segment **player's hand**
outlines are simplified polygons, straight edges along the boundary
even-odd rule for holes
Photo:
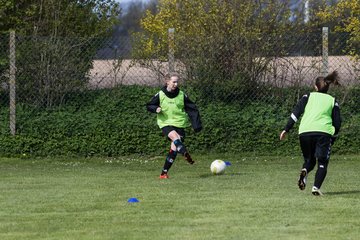
[[[283,130],[280,135],[280,140],[281,140],[285,139],[286,135],[287,132],[284,130]]]
[[[162,109],[160,108],[162,107],[158,107],[156,110],[156,113],[160,113]]]

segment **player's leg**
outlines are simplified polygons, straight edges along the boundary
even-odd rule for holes
[[[171,141],[171,145],[169,153],[167,154],[160,178],[168,178],[168,172],[175,160],[178,152],[179,152],[186,157],[185,158],[189,163],[193,164],[194,162],[188,152],[185,145],[182,143],[185,136],[185,132],[184,129],[180,129],[172,126],[167,126],[162,128],[163,135],[168,137],[167,138]]]
[[[172,140],[172,141],[176,147],[176,151],[180,153],[184,156],[186,161],[187,161],[191,164],[195,163],[194,162],[191,157],[186,147],[183,142],[183,140],[185,137],[185,130],[180,128],[175,128],[175,129],[170,132],[169,131],[168,138]]]
[[[166,126],[161,129],[164,136],[166,136],[169,141],[171,141],[171,144],[170,149],[167,155],[166,156],[165,160],[160,177],[161,178],[169,178],[168,173],[169,170],[173,164],[176,158],[177,153],[176,148],[171,139],[168,137],[169,133],[173,131],[174,129],[174,127],[170,126]]]
[[[175,145],[172,143],[171,142],[171,147],[169,152],[166,157],[164,165],[161,173],[160,178],[168,178],[168,172],[175,160],[177,155],[177,153]]]
[[[304,161],[303,166],[303,168],[305,168],[308,174],[309,173],[314,169],[314,168],[316,164],[316,158],[315,154],[316,146],[316,139],[313,137],[315,136],[300,136],[300,145]]]
[[[330,157],[331,147],[331,137],[329,136],[319,136],[318,139],[316,146],[316,156],[318,160],[318,167],[315,175],[315,179],[313,189],[313,194],[316,195],[323,195],[320,191],[321,186],[324,181],[327,174],[327,169]]]
[[[300,136],[299,141],[300,139],[300,144],[303,156],[304,162],[301,170],[300,173],[298,181],[298,186],[300,190],[304,190],[306,186],[306,182],[308,173],[312,171],[314,168],[316,164],[315,151],[315,143],[314,139],[310,136]]]

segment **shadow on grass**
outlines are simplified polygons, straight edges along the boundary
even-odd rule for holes
[[[327,195],[339,195],[354,194],[360,194],[360,190],[353,190],[351,191],[347,191],[331,192],[326,192]]]

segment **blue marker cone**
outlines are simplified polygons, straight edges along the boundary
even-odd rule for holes
[[[130,203],[135,203],[140,201],[136,198],[129,198],[127,202]]]

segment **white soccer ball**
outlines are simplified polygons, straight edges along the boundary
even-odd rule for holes
[[[211,164],[210,169],[212,173],[216,175],[223,174],[225,171],[226,167],[226,163],[222,160],[214,160]]]

